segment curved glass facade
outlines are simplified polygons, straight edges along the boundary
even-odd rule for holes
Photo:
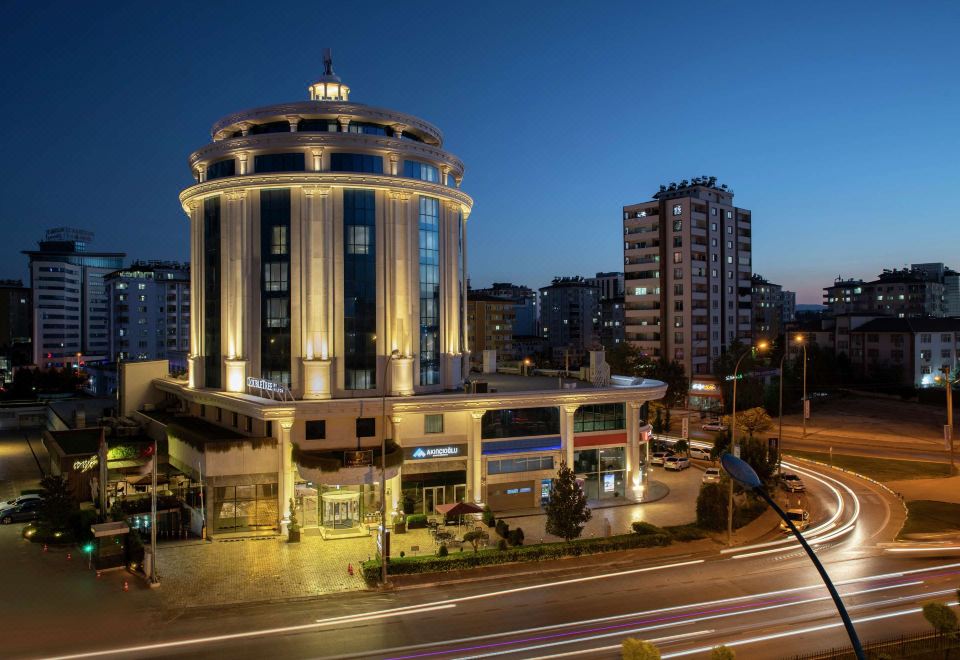
[[[254,158],[254,172],[258,173],[273,172],[305,171],[305,156],[303,152],[291,152],[287,153],[265,154],[256,155]]]
[[[290,235],[291,195],[289,189],[261,190],[260,195],[260,214],[261,306],[261,378],[284,384],[289,387],[291,383],[291,352],[289,271],[290,257]]]
[[[437,167],[423,162],[411,160],[403,160],[403,176],[431,182],[439,182],[439,171]]]
[[[212,180],[235,175],[236,173],[236,162],[234,158],[230,158],[211,163],[207,168],[206,180]]]
[[[203,257],[204,273],[203,344],[204,356],[204,387],[221,388],[221,346],[220,342],[221,314],[220,298],[221,270],[221,210],[220,197],[212,197],[204,200],[203,217],[203,228],[204,252]]]
[[[330,171],[372,173],[383,174],[383,158],[380,156],[376,156],[368,154],[359,154],[336,152],[331,154],[330,161]]]
[[[526,408],[491,410],[484,413],[481,424],[481,435],[483,439],[509,438],[544,435],[558,435],[560,431],[559,409],[555,407],[542,407],[540,408]]]
[[[373,190],[348,189],[343,191],[343,296],[345,389],[352,390],[373,389],[376,385],[376,289],[375,194]]]
[[[440,294],[439,241],[439,199],[421,196],[419,202],[419,288],[420,346],[419,361],[420,385],[434,385],[440,383],[439,354],[440,332],[439,307]]]

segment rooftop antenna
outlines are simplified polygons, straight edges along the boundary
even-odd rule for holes
[[[333,71],[332,58],[332,50],[329,48],[324,48],[323,53],[324,75],[329,76],[334,75]]]

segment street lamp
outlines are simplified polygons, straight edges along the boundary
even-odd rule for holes
[[[735,480],[758,495],[770,505],[787,525],[800,543],[822,578],[837,608],[858,660],[866,660],[858,637],[844,605],[829,576],[812,549],[787,515],[776,503],[767,492],[753,468],[746,462],[729,453],[724,453],[721,457],[721,465],[731,478],[731,482]]]
[[[948,447],[950,462],[950,474],[953,475],[954,471],[954,462],[953,439],[952,440],[953,431],[952,385],[960,380],[960,376],[956,379],[951,380],[951,369],[948,365],[941,368],[944,377],[936,376],[934,380],[939,383],[942,380],[946,388],[947,422],[945,429],[945,440]]]
[[[778,424],[779,428],[778,432],[777,455],[777,467],[779,472],[780,466],[780,458],[782,454],[782,437],[783,393],[784,367],[784,361],[789,352],[789,334],[785,333],[786,346],[781,358],[779,368],[779,403]]]
[[[383,373],[381,405],[383,426],[381,436],[381,524],[380,539],[381,579],[384,586],[386,586],[388,578],[386,547],[387,529],[386,506],[386,438],[387,428],[386,399],[388,391],[387,382],[387,373],[392,360],[400,356],[399,350],[394,349],[386,360]]]
[[[734,452],[738,453],[737,437],[736,432],[736,405],[738,372],[742,361],[748,354],[752,354],[754,348],[750,348],[742,354],[736,362],[733,374],[733,392],[732,401],[731,432],[732,436],[731,443]],[[728,501],[728,513],[727,538],[728,546],[732,546],[733,518],[733,482],[729,482]],[[759,351],[764,351],[767,347],[767,342],[761,341],[754,347]]]
[[[806,344],[802,335],[797,335],[795,339],[803,347],[803,386],[802,409],[803,438],[806,438],[806,424],[808,404],[807,399],[807,353]]]

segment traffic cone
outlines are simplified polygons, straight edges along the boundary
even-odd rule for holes
[[[66,556],[67,561],[72,559],[72,555],[69,551]]]
[[[128,580],[124,580],[123,585],[123,590],[124,592],[128,592],[129,590],[129,585]]]
[[[352,566],[352,563],[348,563],[348,574],[351,576],[355,575],[354,574],[354,570]]]

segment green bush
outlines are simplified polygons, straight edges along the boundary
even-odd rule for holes
[[[669,534],[673,539],[679,542],[687,542],[707,538],[708,534],[706,531],[700,528],[695,524],[689,524],[687,525],[669,526],[665,528],[665,532]]]
[[[666,534],[667,532],[663,529],[650,523],[637,521],[638,522],[633,522],[631,526],[634,533],[641,535],[654,534]]]
[[[511,530],[508,534],[508,542],[513,546],[522,546],[524,541],[524,534],[522,528],[518,528]]]
[[[506,540],[501,538],[502,539],[499,539],[497,547],[498,551],[505,551],[508,549],[508,545]]]
[[[438,549],[437,556],[441,558],[446,557],[450,554],[446,544],[441,544]]]
[[[427,525],[427,516],[424,514],[411,514],[406,517],[406,525],[407,529],[414,529],[425,528]]]
[[[494,527],[496,523],[495,517],[489,505],[485,505],[483,511],[482,518],[484,523],[489,527]]]
[[[496,550],[486,549],[473,553],[462,553],[433,556],[428,555],[393,559],[389,561],[389,574],[394,575],[404,575],[463,570],[481,566],[530,561],[539,561],[630,549],[668,546],[671,542],[670,536],[664,533],[643,535],[635,534],[620,535],[603,538],[581,539],[565,542],[506,548],[506,541],[501,540]],[[360,566],[367,582],[375,583],[380,576],[379,561],[369,559]]]
[[[508,537],[509,530],[509,526],[504,519],[498,519],[495,524],[495,528],[498,535],[505,539]]]

